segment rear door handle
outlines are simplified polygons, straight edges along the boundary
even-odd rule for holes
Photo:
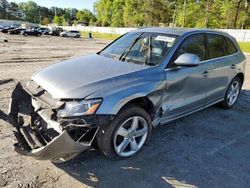
[[[203,77],[207,77],[209,72],[208,71],[204,71],[202,74]]]
[[[231,67],[231,69],[235,69],[235,64],[233,64],[229,67]]]

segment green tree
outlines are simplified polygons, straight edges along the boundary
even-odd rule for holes
[[[76,16],[77,20],[80,21],[87,21],[85,22],[95,21],[96,19],[93,13],[87,9],[85,9],[77,11]]]
[[[44,17],[41,22],[42,25],[48,25],[50,23],[50,19],[46,17]]]
[[[39,7],[36,3],[32,1],[28,1],[27,3],[25,2],[24,4],[24,2],[19,4],[19,9],[24,12],[26,16],[26,20],[30,22],[37,23],[41,22],[40,21]]]
[[[125,1],[123,0],[114,0],[112,6],[112,11],[111,24],[112,22],[111,26],[116,27],[120,27],[124,26],[123,17],[124,9]]]
[[[144,19],[143,8],[144,2],[140,0],[126,0],[125,3],[124,10],[123,19],[125,26],[134,27],[143,26],[144,24]]]
[[[110,26],[112,23],[112,6],[113,0],[100,0],[98,1],[94,4],[94,7],[97,14],[97,23],[103,26]]]
[[[7,10],[9,7],[9,2],[8,4],[7,0],[0,0],[0,18],[3,19],[7,19],[8,17]]]
[[[56,16],[58,15],[54,16],[53,23],[59,25],[59,26],[66,25],[66,21],[64,17],[65,16]]]

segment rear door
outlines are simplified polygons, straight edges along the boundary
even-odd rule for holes
[[[205,33],[199,33],[187,37],[180,45],[171,59],[167,68],[165,71],[166,75],[166,87],[165,100],[163,106],[163,115],[162,122],[164,123],[182,116],[204,107],[206,98],[206,91],[207,79],[204,75],[206,68],[202,63],[205,59]],[[201,64],[199,66],[191,67],[187,67],[175,66],[174,62],[180,55],[185,53],[190,53],[195,54],[199,56],[201,60]]]
[[[233,78],[236,72],[235,67],[236,67],[235,62],[238,62],[233,55],[239,51],[237,49],[228,38],[222,35],[210,33],[206,33],[207,55],[208,60],[203,63],[206,67],[206,71],[208,80],[207,89],[207,94],[206,105],[212,104],[217,102],[223,98],[226,92],[228,86],[230,82]]]

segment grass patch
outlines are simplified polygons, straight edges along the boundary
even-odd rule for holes
[[[239,42],[239,45],[243,52],[248,52],[249,54],[250,50],[250,42]]]
[[[109,40],[114,40],[121,36],[120,34],[116,34],[104,33],[94,32],[90,32],[92,33],[92,37],[95,38],[97,38]],[[81,31],[81,36],[85,37],[89,37],[89,32],[83,31]]]

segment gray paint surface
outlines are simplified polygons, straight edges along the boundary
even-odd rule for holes
[[[209,30],[185,29],[146,28],[140,29],[132,32],[150,32],[180,35],[176,42],[164,59],[162,63],[157,66],[152,67],[123,62],[98,55],[90,55],[69,60],[48,67],[34,75],[32,79],[50,93],[54,98],[67,99],[80,99],[103,98],[103,102],[96,113],[99,114],[117,114],[122,107],[128,102],[136,98],[145,97],[154,105],[156,115],[162,111],[163,113],[159,120],[164,123],[195,111],[199,110],[216,102],[223,100],[227,88],[231,80],[239,73],[244,73],[245,58],[240,49],[238,53],[232,55],[201,62],[199,66],[189,67],[166,68],[172,56],[180,44],[190,35],[201,33],[212,33],[227,36],[238,46],[233,38],[224,32]],[[234,69],[231,69],[231,65],[235,65]],[[204,72],[208,73],[204,77]]]

